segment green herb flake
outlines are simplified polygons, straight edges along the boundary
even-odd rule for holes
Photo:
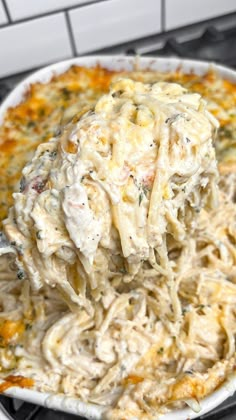
[[[148,193],[150,190],[150,188],[148,186],[144,185],[143,184],[142,189],[144,194],[147,198]]]
[[[165,120],[165,123],[168,124],[172,125],[175,122],[180,118],[181,118],[181,117],[185,119],[185,117],[184,113],[178,113],[180,114],[175,114]]]
[[[235,136],[234,130],[230,127],[221,127],[219,131],[219,137],[222,138],[233,139]]]
[[[141,204],[143,199],[143,195],[142,191],[139,195],[139,207]]]
[[[184,373],[189,375],[193,375],[193,370],[188,370],[184,371]]]
[[[163,354],[164,350],[163,346],[162,348],[161,346],[157,351],[157,352],[159,355]]]
[[[15,345],[11,344],[10,345],[9,343],[8,348],[10,351],[14,351],[15,349]]]
[[[65,86],[62,90],[63,99],[65,100],[69,100],[72,92],[66,87]]]
[[[42,231],[37,231],[36,234],[36,238],[40,240],[44,239],[43,238],[42,235]]]
[[[50,159],[54,160],[55,159],[57,155],[57,151],[53,151],[49,152],[49,155]]]
[[[31,122],[30,120],[27,124],[27,128],[33,128],[37,125],[36,124],[35,122],[31,120]]]
[[[40,117],[46,116],[45,115],[45,109],[44,108],[40,108],[38,111],[39,118]]]
[[[23,280],[25,276],[24,271],[22,270],[18,270],[17,274],[17,278],[20,280]]]

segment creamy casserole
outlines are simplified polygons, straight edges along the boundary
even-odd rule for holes
[[[3,377],[31,378],[29,384],[43,391],[60,392],[107,406],[107,417],[112,419],[153,418],[156,414],[203,397],[214,390],[235,367],[235,243],[234,164],[233,153],[227,155],[222,145],[230,140],[220,131],[222,141],[216,139],[221,171],[219,200],[216,186],[217,174],[214,149],[212,143],[218,124],[198,94],[189,93],[178,85],[155,81],[160,78],[181,79],[180,74],[164,76],[142,72],[130,76],[152,84],[145,84],[126,79],[114,82],[109,93],[83,105],[67,126],[62,126],[53,139],[40,145],[31,163],[24,168],[20,191],[14,195],[14,206],[3,226],[12,246],[12,258],[17,255],[17,270],[8,253],[3,258],[3,269],[1,274],[2,306],[0,334],[2,338],[1,359]],[[232,119],[236,108],[228,118],[228,110],[212,100],[208,106],[218,117]]]

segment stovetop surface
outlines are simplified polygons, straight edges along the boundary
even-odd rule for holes
[[[144,55],[162,55],[167,56],[172,54],[176,54],[180,57],[187,57],[192,59],[196,59],[209,61],[213,61],[232,67],[236,68],[236,27],[228,29],[224,31],[217,30],[214,26],[209,26],[204,32],[202,36],[185,42],[177,42],[175,38],[171,38],[167,41],[162,49],[149,51]]]
[[[177,41],[174,36],[170,36],[162,47],[157,49],[151,45],[149,49],[146,45],[143,55],[150,56],[177,56],[181,57],[214,61],[236,69],[236,27],[221,31],[210,25],[201,36],[195,39],[182,42]],[[24,402],[23,403],[4,396],[0,394],[0,420],[10,419],[15,420],[85,420],[80,417],[56,411]],[[236,395],[229,398],[222,404],[204,416],[199,417],[199,420],[236,420]],[[0,80],[0,103],[4,98],[27,73],[25,73]],[[139,43],[126,43],[122,51],[128,54],[134,54],[139,53],[138,47]],[[113,53],[118,51],[111,48],[104,53]],[[151,42],[153,46],[153,36]]]
[[[42,407],[30,403],[15,401],[0,394],[0,420],[9,420],[7,419],[16,420],[87,420],[81,417],[62,412],[56,411]],[[199,417],[199,420],[236,420],[236,396],[232,396],[219,406],[205,415]],[[5,415],[2,419],[1,415],[1,410]]]

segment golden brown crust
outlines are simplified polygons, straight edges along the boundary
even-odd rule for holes
[[[11,387],[13,387],[17,386],[23,388],[31,388],[34,384],[34,383],[33,379],[29,378],[26,378],[22,376],[18,376],[10,375],[4,379],[4,382],[0,384],[0,393],[2,393]]]

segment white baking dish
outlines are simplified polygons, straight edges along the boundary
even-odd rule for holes
[[[0,123],[2,122],[5,112],[9,107],[13,107],[21,101],[30,84],[37,82],[47,83],[53,75],[65,72],[71,65],[75,64],[90,67],[94,66],[99,63],[100,65],[109,69],[121,69],[132,70],[135,65],[143,69],[148,69],[160,71],[167,71],[174,70],[179,67],[186,73],[193,72],[200,75],[205,73],[212,66],[225,78],[236,82],[236,72],[223,66],[213,64],[201,61],[187,60],[175,58],[134,58],[122,56],[91,56],[75,58],[51,65],[36,72],[31,75],[24,80],[13,90],[0,107]],[[83,416],[89,419],[102,419],[103,408],[92,404],[87,404],[82,402],[77,399],[60,395],[54,395],[46,393],[42,393],[31,390],[15,387],[7,390],[4,394],[23,400],[55,409]],[[162,420],[183,420],[196,418],[212,409],[221,403],[227,398],[233,394],[236,389],[236,374],[228,378],[226,382],[213,393],[209,396],[201,401],[195,412],[189,408],[181,410],[176,410],[161,417]]]

